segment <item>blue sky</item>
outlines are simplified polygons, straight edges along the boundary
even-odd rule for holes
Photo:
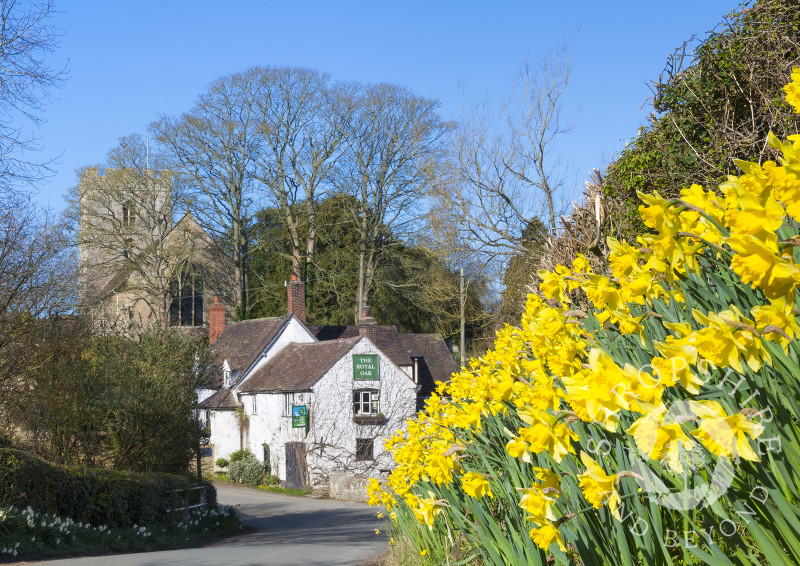
[[[37,130],[44,158],[57,157],[56,174],[39,187],[38,201],[58,211],[64,207],[63,196],[76,182],[76,168],[102,162],[121,136],[144,131],[160,114],[173,115],[188,110],[213,79],[254,65],[305,66],[330,73],[334,79],[396,83],[441,102],[441,115],[449,120],[459,118],[463,97],[499,99],[506,84],[526,56],[536,59],[566,39],[571,41],[572,72],[563,107],[565,117],[575,117],[576,129],[557,148],[562,161],[570,163],[576,174],[572,185],[580,189],[590,168],[603,168],[637,131],[647,112],[648,81],[657,78],[670,51],[693,34],[704,34],[738,5],[733,1],[705,0],[661,2],[535,1],[408,1],[403,2],[231,0],[225,3],[217,1],[152,0],[55,0],[59,12],[52,21],[65,32],[53,63],[68,63],[69,79],[46,108],[46,123]]]

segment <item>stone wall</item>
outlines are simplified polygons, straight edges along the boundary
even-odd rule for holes
[[[354,502],[367,502],[367,486],[370,478],[361,476],[356,476],[351,473],[345,472],[330,472],[329,477],[330,482],[329,489],[329,494],[330,498],[343,501]]]

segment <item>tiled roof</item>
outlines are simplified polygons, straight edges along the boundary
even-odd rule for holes
[[[399,335],[395,326],[391,325],[376,326],[376,345],[396,366],[408,366],[412,363],[408,354],[400,341]],[[320,327],[309,326],[308,329],[319,341],[324,341],[345,338],[351,338],[360,336],[358,326],[318,326]]]
[[[242,406],[241,402],[237,401],[231,389],[221,389],[197,405],[199,409],[234,409]]]
[[[360,337],[307,343],[293,343],[285,347],[268,362],[249,377],[239,386],[239,390],[244,392],[267,391],[271,392],[292,391],[302,391],[310,389],[329,369],[358,343]]]
[[[448,382],[453,373],[457,372],[458,368],[446,344],[441,336],[437,334],[400,334],[399,339],[408,356],[418,356],[422,357],[418,364],[418,378],[421,389],[420,394],[425,395],[434,390],[436,381]]]
[[[213,344],[212,348],[215,366],[220,369],[224,360],[228,360],[231,370],[247,370],[286,324],[293,315],[286,315],[281,317],[249,320],[230,324]],[[215,378],[211,388],[219,388],[222,384],[222,378],[221,371],[215,370]]]

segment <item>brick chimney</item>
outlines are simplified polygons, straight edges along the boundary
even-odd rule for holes
[[[299,280],[295,274],[292,273],[291,280],[287,285],[288,311],[289,314],[293,314],[305,324],[306,322],[306,308],[305,287],[305,283]]]
[[[371,307],[364,305],[363,312],[359,322],[359,336],[366,336],[375,345],[377,341],[377,324],[375,319],[370,315]]]
[[[219,299],[216,295],[214,298],[214,302],[209,308],[209,341],[212,345],[216,341],[225,329],[226,308],[224,304],[219,303]]]

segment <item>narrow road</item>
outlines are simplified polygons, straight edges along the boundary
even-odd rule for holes
[[[350,503],[273,494],[240,487],[218,486],[219,503],[236,506],[245,529],[242,533],[197,548],[40,562],[47,565],[130,566],[170,565],[213,566],[241,566],[252,565],[285,566],[355,566],[369,556],[384,551],[386,542],[384,535],[375,535],[375,529],[382,529],[382,521],[376,518],[376,511],[365,504]]]

